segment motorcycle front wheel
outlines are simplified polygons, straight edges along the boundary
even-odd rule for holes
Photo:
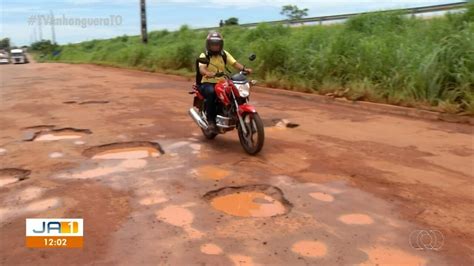
[[[251,155],[255,155],[259,153],[263,147],[264,141],[264,126],[262,121],[258,113],[244,113],[242,119],[243,117],[244,124],[246,128],[247,133],[245,135],[240,125],[238,129],[239,139],[241,144],[243,148],[247,153]]]

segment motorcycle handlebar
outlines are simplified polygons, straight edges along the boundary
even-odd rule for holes
[[[216,72],[215,75],[215,77],[225,77],[229,78],[231,77],[224,72],[218,71],[220,72]],[[241,71],[240,72],[240,73],[246,76],[247,76],[251,74],[247,71],[243,70]]]

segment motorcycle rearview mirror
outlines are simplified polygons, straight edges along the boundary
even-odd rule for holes
[[[252,53],[249,57],[250,62],[251,61],[254,61],[256,58],[256,54]]]
[[[198,62],[202,64],[205,64],[207,65],[211,62],[206,58],[198,58],[197,61]]]

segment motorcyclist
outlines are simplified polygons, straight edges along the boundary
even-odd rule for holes
[[[224,50],[224,40],[221,34],[217,32],[211,32],[206,39],[206,51],[199,56],[202,58],[208,58],[210,62],[208,65],[200,63],[199,66],[199,71],[202,76],[201,84],[199,88],[200,92],[206,99],[206,112],[209,128],[211,132],[217,132],[216,126],[217,106],[215,88],[216,83],[222,78],[216,77],[216,73],[225,71],[226,66],[231,66],[240,71],[245,71],[250,74],[252,73],[252,69],[245,67],[234,59],[234,57],[228,52]]]

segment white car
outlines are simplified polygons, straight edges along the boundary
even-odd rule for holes
[[[10,55],[11,53],[11,59],[12,63],[16,64],[19,63],[28,63],[28,59],[27,59],[26,55],[22,49],[12,49]]]
[[[8,53],[4,51],[0,51],[0,64],[9,64],[10,62]]]

